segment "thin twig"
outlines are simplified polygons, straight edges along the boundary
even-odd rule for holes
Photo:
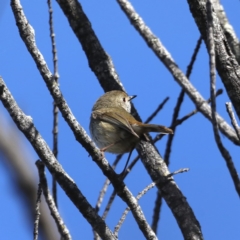
[[[240,181],[235,167],[230,154],[226,148],[224,146],[221,140],[218,130],[218,125],[216,117],[216,108],[215,93],[216,77],[215,68],[216,64],[215,59],[215,48],[214,37],[213,18],[213,14],[216,14],[215,13],[212,7],[211,0],[208,0],[206,4],[208,21],[208,42],[210,62],[210,90],[211,94],[212,112],[212,118],[213,128],[215,140],[223,158],[225,159],[227,165],[231,176],[235,186],[235,188],[239,196],[240,196]]]
[[[181,118],[176,120],[177,121],[173,124],[176,125],[180,125],[185,121],[200,111],[197,109],[194,110],[188,114]],[[222,94],[224,92],[222,91],[224,90],[221,89],[217,90],[217,91],[215,95],[216,97]],[[211,98],[210,97],[207,101],[207,103],[210,103],[211,102]]]
[[[54,71],[53,80],[57,82],[58,82],[59,77],[58,70],[58,62],[56,45],[54,29],[53,24],[53,13],[52,4],[51,0],[49,0],[47,1],[49,13],[50,38],[52,45],[52,49],[53,61]],[[58,158],[58,113],[59,111],[57,106],[55,102],[53,102],[53,132],[52,130],[53,138],[53,153],[56,158],[57,160]],[[58,206],[57,199],[57,185],[56,180],[54,174],[52,177],[52,190],[53,196],[56,206]]]
[[[185,93],[183,88],[178,97],[178,99],[174,109],[174,112],[172,117],[171,128],[173,130],[174,134],[172,134],[168,135],[168,138],[164,155],[164,159],[168,167],[169,164],[171,151],[173,140],[177,133],[176,129],[178,125],[173,124],[176,122],[180,112],[181,106],[183,102]],[[162,201],[160,196],[162,195],[157,193],[157,197],[155,202],[155,206],[153,212],[152,224],[152,228],[155,233],[157,233],[157,227],[159,219],[160,210]],[[200,36],[198,40],[189,64],[187,68],[186,78],[187,76],[188,80],[190,76],[198,53],[199,52],[202,41],[202,37]]]
[[[105,220],[112,204],[115,198],[117,193],[116,192],[114,189],[111,195],[105,208],[102,216],[102,219]]]
[[[157,191],[156,200],[155,200],[153,212],[152,223],[151,225],[154,232],[157,234],[157,229],[160,218],[160,211],[162,203],[162,196],[161,191]]]
[[[164,159],[167,165],[169,165],[169,162],[172,144],[173,140],[176,135],[176,127],[179,126],[174,124],[178,118],[181,107],[182,104],[184,99],[185,91],[182,89],[178,97],[178,98],[174,111],[172,119],[171,128],[173,130],[174,134],[170,134],[168,135],[168,139],[164,156]],[[187,76],[188,80],[191,74],[192,70],[194,64],[202,42],[202,38],[201,35],[197,42],[197,44],[195,48],[190,62],[187,68],[186,78]]]
[[[109,179],[107,177],[106,179],[103,186],[101,190],[95,207],[96,211],[97,212],[98,212],[100,208],[104,197],[107,191],[108,187],[110,183]],[[102,218],[104,221],[106,217],[108,212],[110,209],[112,203],[116,195],[116,191],[114,190],[110,198],[109,199],[108,203],[103,213]],[[116,158],[113,164],[112,163],[112,167],[115,171],[115,169],[117,165],[121,159],[123,155],[124,154],[118,154]],[[93,230],[94,238],[94,240],[98,240],[100,239],[98,234]]]
[[[114,229],[114,235],[117,236],[121,226],[122,226],[123,223],[126,218],[126,216],[130,210],[130,209],[131,208],[127,207],[122,215],[122,216],[119,221],[115,228]],[[156,184],[155,182],[154,182],[150,184],[145,188],[144,189],[144,190],[139,193],[136,198],[138,201],[145,193],[146,195],[146,192],[153,188]]]
[[[237,123],[234,113],[232,109],[232,105],[231,102],[226,102],[226,105],[225,103],[227,110],[227,111],[231,120],[231,122],[234,128],[239,139],[240,141],[240,129]]]
[[[55,37],[54,29],[53,24],[53,13],[52,4],[51,0],[49,0],[47,1],[49,13],[49,19],[50,33],[50,37],[52,45],[53,64],[54,68],[54,80],[57,82],[59,78],[58,67],[58,62],[57,51]]]
[[[38,185],[37,197],[35,211],[35,215],[34,228],[33,235],[34,235],[33,239],[36,240],[38,239],[38,231],[39,227],[40,215],[40,206],[41,198],[42,190],[40,182]]]
[[[116,191],[114,190],[111,195],[105,208],[103,212],[102,218],[104,219],[102,220],[105,220],[109,211],[114,200],[116,196]],[[126,174],[124,176],[123,181],[131,171],[134,166],[140,158],[139,156],[140,155],[136,156],[132,162],[131,162],[126,170]]]
[[[170,176],[167,177],[171,177],[177,174],[182,173],[188,172],[190,169],[188,168],[182,168],[180,169],[175,171],[168,175]]]
[[[53,198],[50,193],[49,189],[48,188],[47,180],[45,174],[44,168],[44,164],[39,160],[35,162],[38,169],[39,177],[42,190],[47,204],[53,218],[54,219],[61,237],[61,239],[67,240],[71,240],[72,239],[69,231],[63,220],[60,215],[57,208]]]
[[[102,203],[103,199],[108,187],[110,182],[108,178],[107,177],[102,188],[99,195],[95,208],[97,212],[98,212]],[[123,155],[124,154],[121,154],[117,155],[117,156],[113,164],[112,165],[113,170],[115,170],[116,167],[118,163]]]
[[[174,125],[180,125],[188,119],[200,111],[197,109],[196,109],[194,110],[183,117],[175,121]],[[154,139],[153,141],[154,143],[161,139],[163,137],[167,135],[163,134],[158,134]],[[216,97],[222,94],[223,92],[222,88],[221,90],[220,88],[216,93]],[[211,98],[210,98],[205,102],[209,103],[211,102]],[[168,128],[172,128],[174,126],[171,126]]]
[[[150,123],[148,122],[152,121],[153,118],[156,117],[156,116],[159,112],[164,106],[167,102],[169,99],[169,97],[167,97],[161,102],[163,103],[160,103],[156,110],[149,116],[145,122],[146,123]]]

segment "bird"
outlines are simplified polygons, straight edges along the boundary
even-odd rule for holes
[[[146,124],[136,120],[131,114],[131,102],[137,95],[128,96],[124,91],[114,90],[106,93],[99,98],[95,103],[92,109],[89,128],[93,140],[100,149],[101,153],[107,152],[119,154],[130,152],[126,165],[123,172],[125,172],[128,163],[132,152],[140,140],[142,135],[151,132],[158,132],[164,134],[173,134],[172,129],[166,127],[161,125],[153,124]]]

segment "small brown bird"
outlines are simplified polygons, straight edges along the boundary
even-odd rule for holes
[[[130,113],[131,109],[131,100],[137,96],[128,96],[125,92],[114,90],[106,93],[97,100],[93,107],[89,126],[92,138],[102,152],[109,152],[119,154],[130,152],[130,154],[137,144],[140,140],[141,135],[145,133],[152,132],[157,132],[165,134],[173,134],[172,130],[164,126],[152,124],[145,124],[136,120]],[[129,157],[126,166],[127,166],[130,156]]]

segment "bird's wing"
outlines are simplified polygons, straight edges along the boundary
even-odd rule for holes
[[[134,131],[131,125],[127,119],[121,114],[121,110],[119,114],[119,109],[112,108],[108,108],[105,112],[104,109],[98,110],[92,112],[92,116],[94,119],[98,119],[109,123],[114,124],[123,129],[127,131],[132,134],[138,138],[139,138],[138,134]],[[127,112],[123,114],[130,114],[126,111]]]

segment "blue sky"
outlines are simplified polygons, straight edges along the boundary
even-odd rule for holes
[[[177,128],[170,160],[170,172],[185,167],[191,168],[189,172],[175,176],[175,181],[187,199],[201,225],[205,239],[240,239],[240,218],[239,198],[237,195],[225,163],[218,150],[214,138],[211,123],[199,113]],[[180,87],[131,25],[116,1],[82,0],[81,4],[91,23],[93,28],[103,47],[112,59],[117,72],[128,94],[137,95],[133,102],[143,120],[147,118],[164,98],[169,95],[170,99],[162,111],[152,122],[169,126]],[[26,114],[32,117],[35,125],[49,145],[52,146],[52,99],[32,59],[19,35],[9,3],[5,0],[0,2],[0,73],[17,102]],[[88,66],[86,56],[57,3],[53,1],[54,15],[54,24],[56,35],[61,90],[73,113],[87,132],[92,105],[103,92],[95,76]],[[171,54],[180,68],[185,72],[199,36],[199,32],[193,19],[186,1],[147,1],[131,0],[135,9]],[[105,179],[101,171],[75,139],[70,129],[60,115],[59,120],[59,160],[66,171],[72,177],[91,204],[95,206],[98,195]],[[8,168],[0,162],[1,179],[0,184],[1,193],[0,216],[1,236],[5,239],[32,239],[32,226],[26,221],[25,206],[18,198],[18,194],[14,189]],[[36,42],[49,67],[53,72],[48,22],[48,11],[46,1],[33,1],[21,0],[23,8],[30,23],[35,30]],[[90,226],[66,196],[59,188],[59,205],[60,211],[74,239],[92,239],[92,232]],[[208,56],[203,43],[190,79],[205,99],[210,98]],[[158,239],[183,239],[174,217],[164,201],[158,231]],[[152,181],[140,161],[125,181],[133,194],[137,194]],[[144,239],[130,212],[120,231],[118,239]],[[230,22],[239,36],[239,27],[240,1],[222,1]],[[156,194],[156,189],[152,189],[140,200],[140,204],[147,219],[151,222]],[[126,206],[121,200],[117,197],[106,221],[109,227],[113,229]],[[38,177],[34,163],[38,157],[22,134],[19,135],[30,157],[29,167],[36,177],[36,185]],[[221,134],[223,142],[232,155],[236,168],[240,170],[239,149]],[[225,92],[217,98],[217,111],[230,123],[224,104],[230,100]],[[196,107],[186,95],[180,114],[181,118]],[[164,155],[166,138],[156,144],[160,152]],[[0,105],[0,113],[9,118],[9,124],[13,126],[6,110]],[[106,156],[110,163],[114,162],[115,156],[107,153]],[[120,173],[127,155],[116,171]],[[218,77],[217,88],[224,88]],[[113,186],[109,186],[107,197],[111,194]],[[108,198],[106,198],[102,205],[105,206]],[[135,151],[132,158],[137,155]]]

